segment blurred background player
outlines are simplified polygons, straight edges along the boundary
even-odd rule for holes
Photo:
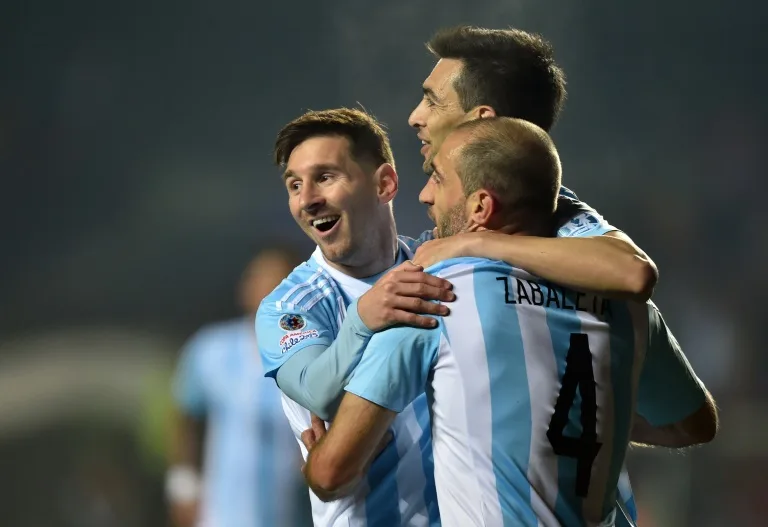
[[[285,278],[300,260],[284,248],[261,251],[247,266],[238,289],[239,303],[245,317],[202,327],[184,346],[177,368],[174,381],[175,418],[170,464],[165,487],[174,527],[293,527],[308,524],[308,501],[300,477],[298,458],[291,432],[282,414],[279,392],[272,381],[264,378],[258,352],[253,318],[261,300]]]

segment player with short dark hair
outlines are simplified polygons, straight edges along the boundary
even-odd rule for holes
[[[497,116],[511,117],[527,120],[548,131],[558,118],[566,95],[564,73],[555,62],[551,45],[540,36],[517,29],[487,29],[468,26],[439,30],[428,42],[427,47],[438,60],[434,68],[422,85],[423,97],[408,119],[421,141],[425,172],[430,173],[430,159],[449,132],[463,122]],[[416,260],[425,266],[453,256],[487,256],[506,261],[547,279],[556,281],[573,288],[619,298],[649,300],[658,277],[655,264],[628,236],[603,220],[595,210],[578,200],[573,192],[562,186],[553,233],[558,232],[558,237],[518,237],[512,241],[496,232],[471,233],[448,240],[437,240],[424,245]],[[597,218],[607,229],[593,229]],[[431,177],[425,186],[433,184]]]

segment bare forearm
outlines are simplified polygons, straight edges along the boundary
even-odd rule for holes
[[[643,301],[649,299],[657,278],[655,266],[643,253],[627,240],[606,235],[602,236],[578,238],[550,238],[496,234],[480,238],[470,238],[470,246],[467,251],[471,256],[484,257],[505,261],[550,281],[559,283],[573,289],[594,293],[613,298]]]
[[[174,466],[187,466],[200,470],[202,463],[202,443],[204,432],[204,425],[203,421],[193,418],[177,410],[175,411],[171,447],[169,450],[170,456],[169,465]]]
[[[170,450],[165,482],[165,492],[169,507],[170,522],[176,527],[190,527],[196,524],[199,510],[199,500],[201,489],[202,455],[202,447],[204,428],[203,422],[176,410],[173,421],[172,441]]]
[[[353,493],[362,476],[362,472],[356,475],[351,475],[346,477],[337,484],[328,485],[321,477],[317,477],[311,452],[304,471],[305,479],[307,484],[321,501],[326,502],[338,500]]]
[[[674,425],[659,427],[654,427],[641,418],[636,418],[631,434],[630,439],[633,446],[649,447],[684,448],[695,444],[687,435],[683,433]]]
[[[327,434],[322,437],[310,451],[304,473],[307,483],[321,500],[329,501],[351,494],[371,462],[389,441],[387,430],[395,416],[394,412],[378,406],[353,394],[347,393],[343,400],[335,420]]]
[[[305,467],[304,474],[306,482],[319,499],[325,502],[337,500],[351,494],[362,477],[364,471],[361,459],[356,460],[342,459],[347,456],[340,456],[333,437],[331,437],[331,443],[327,443],[327,435],[322,437],[310,452]]]

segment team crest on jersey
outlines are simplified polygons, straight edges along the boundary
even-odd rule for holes
[[[302,316],[293,314],[284,314],[279,320],[279,324],[280,328],[286,331],[298,331],[302,329],[306,326],[306,322]]]

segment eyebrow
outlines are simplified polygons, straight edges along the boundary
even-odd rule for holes
[[[325,163],[326,164],[320,164],[312,165],[310,168],[313,173],[323,172],[330,171],[338,171],[339,169],[338,165]],[[296,173],[289,169],[283,173],[282,178],[284,181],[292,177],[299,177]]]
[[[430,88],[423,85],[422,90],[425,96],[431,98],[435,100],[439,100],[436,94],[433,89]]]

